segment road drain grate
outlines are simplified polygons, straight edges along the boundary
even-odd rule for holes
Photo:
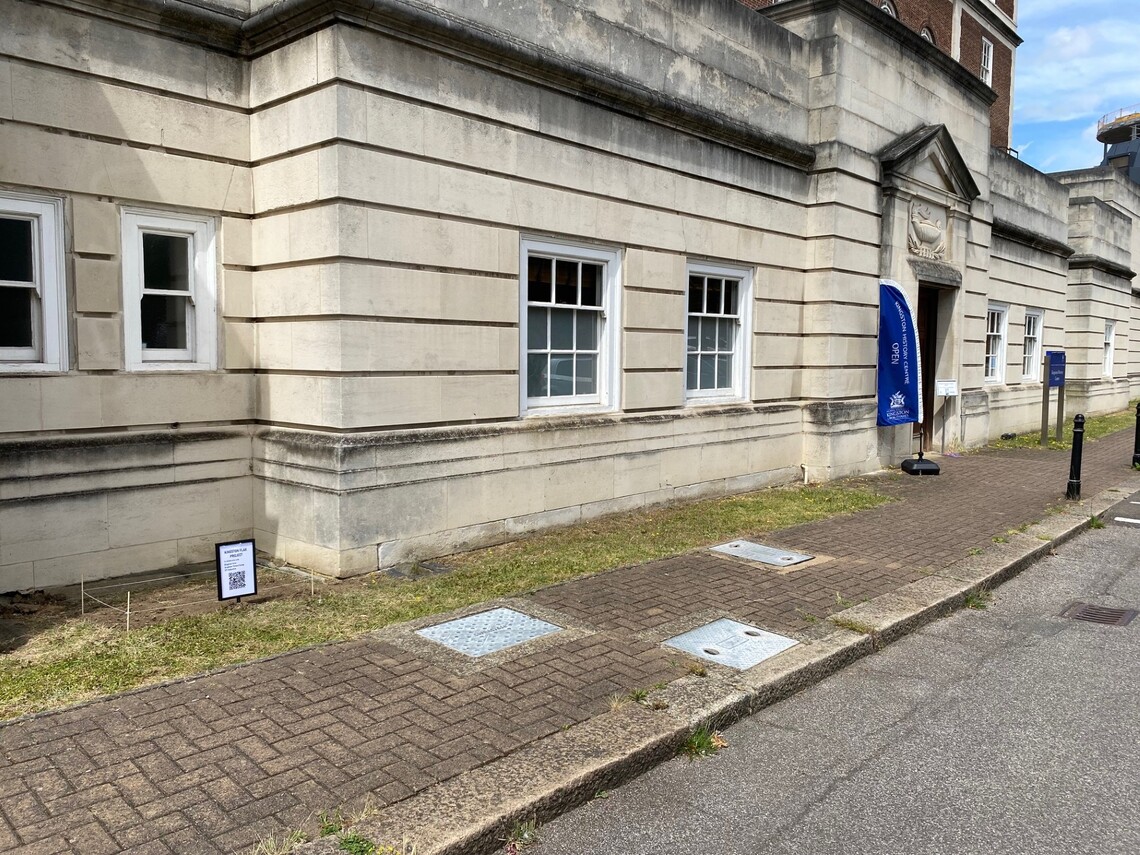
[[[1112,626],[1126,626],[1137,616],[1138,612],[1133,610],[1100,606],[1078,602],[1067,608],[1060,616],[1072,619]]]

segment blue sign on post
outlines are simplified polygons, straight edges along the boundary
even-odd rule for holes
[[[1053,389],[1065,386],[1065,353],[1062,351],[1047,351],[1046,356],[1049,368],[1048,387]]]

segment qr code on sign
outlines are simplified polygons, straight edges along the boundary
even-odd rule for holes
[[[247,586],[246,573],[243,569],[238,571],[229,571],[228,576],[230,590],[236,590],[245,589]]]

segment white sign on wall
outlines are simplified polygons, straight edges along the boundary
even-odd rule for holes
[[[956,379],[937,379],[935,383],[935,395],[939,397],[958,397],[958,383]]]

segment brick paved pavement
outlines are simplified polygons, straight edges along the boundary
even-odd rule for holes
[[[0,851],[19,853],[248,853],[259,840],[311,822],[315,812],[372,799],[389,805],[432,783],[455,776],[608,709],[608,696],[681,676],[684,664],[657,643],[668,632],[722,614],[789,634],[805,629],[811,616],[837,611],[837,594],[851,600],[877,596],[991,545],[994,537],[1038,518],[1064,494],[1069,456],[1060,453],[986,452],[943,460],[939,478],[883,477],[877,484],[900,502],[847,517],[790,528],[764,537],[764,542],[829,557],[792,571],[770,571],[701,551],[555,586],[518,601],[516,606],[575,629],[463,667],[457,654],[436,655],[405,626],[341,644],[293,653],[186,682],[160,686],[0,727]],[[1130,473],[1131,435],[1126,432],[1086,446],[1084,492],[1089,495],[1123,481]]]

